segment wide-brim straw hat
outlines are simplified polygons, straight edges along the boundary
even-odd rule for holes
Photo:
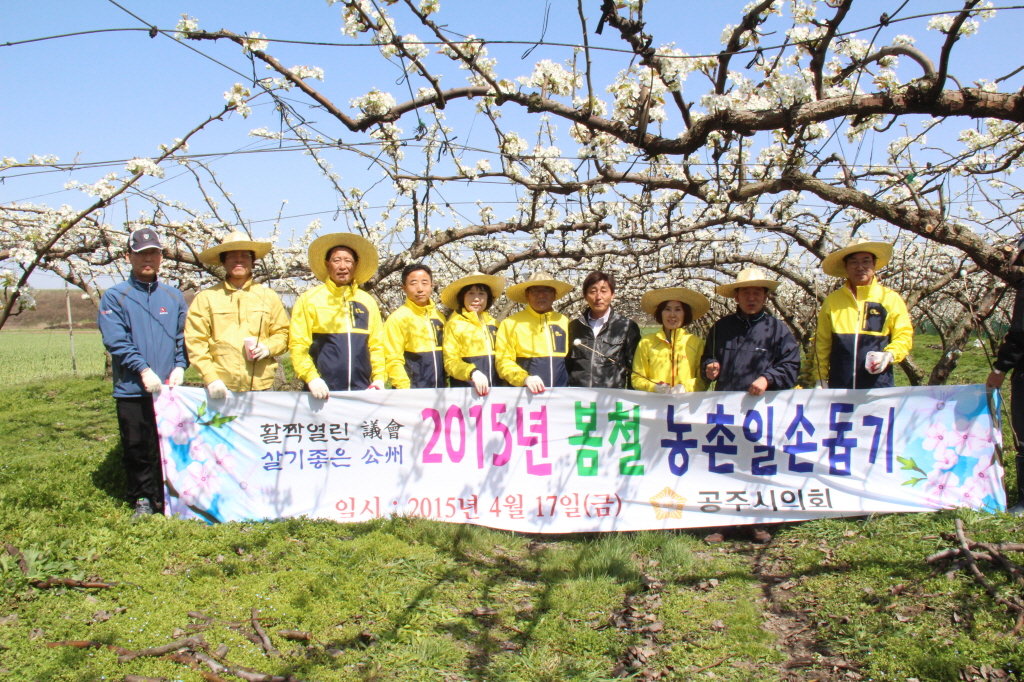
[[[198,257],[202,263],[213,266],[221,266],[220,254],[232,251],[252,251],[255,255],[255,260],[262,258],[268,254],[272,248],[271,243],[254,241],[243,231],[233,231],[226,236],[219,245],[207,249],[201,252]]]
[[[846,256],[856,253],[865,252],[873,254],[876,258],[875,270],[879,270],[888,264],[891,259],[893,248],[890,243],[874,241],[864,238],[854,238],[843,248],[828,255],[822,263],[822,269],[826,275],[842,278],[847,278],[846,266],[843,260]]]
[[[542,271],[538,271],[531,274],[529,278],[524,282],[510,286],[505,292],[507,297],[513,301],[527,306],[526,290],[530,287],[537,286],[544,286],[553,288],[556,291],[555,300],[562,298],[574,289],[571,284],[555,279],[548,273]]]
[[[463,288],[478,284],[483,286],[490,290],[494,300],[499,299],[505,288],[505,278],[500,276],[487,275],[477,271],[456,280],[444,288],[440,297],[442,304],[454,311],[460,310],[462,303],[458,298],[459,293]]]
[[[747,287],[763,287],[773,291],[779,286],[780,282],[768,279],[765,272],[758,268],[745,268],[739,272],[734,282],[720,285],[715,288],[715,292],[719,295],[728,298],[732,298],[737,288]]]
[[[659,304],[665,301],[679,301],[690,306],[693,322],[709,312],[710,308],[710,302],[708,298],[699,292],[683,287],[669,288],[657,289],[646,292],[641,299],[641,308],[647,313],[653,317]]]
[[[327,253],[334,247],[343,246],[352,250],[357,255],[357,261],[353,275],[353,283],[359,285],[371,279],[376,272],[378,267],[379,257],[376,249],[370,241],[359,235],[351,233],[332,233],[320,237],[310,244],[308,251],[309,266],[312,272],[320,281],[325,282],[329,279],[327,268],[325,261]]]

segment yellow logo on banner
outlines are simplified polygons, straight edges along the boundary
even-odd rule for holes
[[[686,499],[675,493],[670,487],[666,487],[649,500],[653,507],[657,519],[662,520],[668,518],[681,519]]]

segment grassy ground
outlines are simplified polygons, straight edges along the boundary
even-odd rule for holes
[[[229,663],[303,680],[600,680],[646,671],[663,679],[774,680],[907,680],[1000,679],[971,673],[996,670],[1020,680],[1024,654],[1019,638],[1007,635],[1013,620],[963,572],[933,577],[924,557],[952,544],[944,535],[962,517],[972,538],[997,542],[1019,540],[1024,520],[960,512],[817,521],[773,529],[776,537],[768,547],[750,544],[745,529],[734,530],[720,546],[703,543],[705,531],[533,537],[418,519],[395,518],[354,525],[305,520],[213,526],[156,517],[134,523],[120,498],[119,448],[109,386],[96,378],[45,382],[7,389],[0,402],[0,542],[21,548],[29,562],[26,577],[9,555],[0,560],[0,674],[19,680],[112,680],[130,674],[189,681],[204,679],[182,664],[151,657],[120,664],[112,650],[45,646],[59,640],[89,640],[133,649],[161,645],[197,630],[195,610],[214,620],[200,632],[213,651],[224,644]],[[39,589],[28,584],[36,575],[116,581],[114,589]],[[254,606],[281,656],[269,657],[253,642],[246,622]],[[991,581],[1008,595],[1022,592],[985,565]],[[290,642],[278,634],[282,629],[310,632],[311,642]]]
[[[73,376],[69,334],[66,329],[62,332],[38,331],[0,331],[0,376],[5,384],[21,383],[60,376]],[[101,337],[98,331],[76,330],[74,334],[75,354],[79,377],[102,373],[104,366],[104,354]]]

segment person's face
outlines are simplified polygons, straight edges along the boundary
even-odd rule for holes
[[[591,317],[596,318],[603,317],[607,312],[614,297],[614,293],[609,285],[607,281],[602,280],[590,286],[584,293],[584,297],[591,311]]]
[[[327,270],[329,277],[336,285],[341,286],[352,284],[356,263],[356,259],[353,252],[345,247],[334,249],[330,256],[326,261]]]
[[[424,306],[429,302],[432,291],[432,278],[425,270],[416,270],[408,274],[402,287],[406,295],[411,301],[417,305]]]
[[[668,301],[662,311],[662,325],[667,330],[674,330],[682,327],[685,319],[685,309],[683,305],[680,301]]]
[[[532,286],[527,288],[525,293],[529,306],[536,312],[541,314],[551,312],[556,293],[554,288],[546,286]]]
[[[486,309],[488,296],[488,292],[487,288],[481,285],[473,285],[466,292],[463,297],[463,306],[465,310],[480,313]]]
[[[143,250],[139,252],[128,252],[127,257],[132,269],[132,273],[137,280],[150,282],[154,281],[158,273],[162,260],[162,253],[160,249],[154,247]]]
[[[761,312],[765,305],[767,298],[767,289],[763,287],[739,287],[734,291],[734,296],[741,311],[748,315],[755,315]]]
[[[845,264],[848,279],[856,286],[864,286],[870,284],[875,275],[875,266],[876,260],[873,254],[865,252],[860,252],[849,255],[846,259]]]
[[[253,268],[253,260],[251,251],[229,251],[224,254],[224,266],[227,278],[237,280],[246,281],[251,277]]]

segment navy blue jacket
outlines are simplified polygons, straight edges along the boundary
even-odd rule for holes
[[[752,383],[761,376],[767,377],[769,390],[787,390],[795,387],[800,367],[800,349],[789,327],[763,310],[757,317],[743,317],[737,313],[724,317],[717,321],[706,338],[701,363],[701,370],[706,379],[705,367],[710,363],[717,360],[721,367],[715,391],[747,391]]]
[[[109,288],[102,297],[97,321],[106,350],[112,355],[114,398],[140,397],[147,395],[141,380],[141,371],[147,367],[153,370],[162,381],[166,381],[174,367],[188,368],[184,342],[184,330],[187,308],[183,295],[178,289],[157,282],[147,283],[139,281],[130,275],[128,280]]]

